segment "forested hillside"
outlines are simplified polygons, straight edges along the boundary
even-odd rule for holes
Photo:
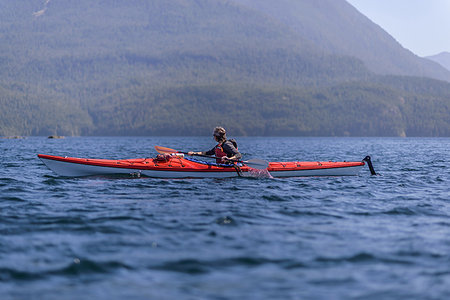
[[[317,136],[450,136],[449,116],[450,112],[450,91],[449,84],[432,80],[403,78],[399,77],[379,77],[370,82],[358,82],[346,83],[324,88],[297,89],[293,88],[269,88],[220,85],[195,86],[149,90],[145,87],[124,90],[103,99],[93,113],[94,123],[111,117],[109,121],[101,124],[91,134],[122,135],[131,132],[137,135],[159,135],[163,133],[170,135],[201,135],[207,133],[217,124],[226,124],[230,131],[236,135]],[[127,101],[126,97],[133,92],[135,96],[132,101]]]
[[[403,49],[389,36],[343,1],[281,0],[274,11],[270,1],[230,0],[154,0],[150,1],[88,0],[15,1],[8,0],[0,2],[0,135],[190,135],[209,134],[212,127],[220,123],[239,135],[450,135],[450,127],[448,103],[450,86],[447,82],[417,77],[426,74],[435,78],[448,79],[450,72],[431,62],[427,65]],[[366,47],[355,50],[364,56],[350,51],[357,43],[366,43]],[[415,77],[382,76],[378,74],[407,74]],[[370,61],[374,57],[383,58],[383,63]],[[403,60],[405,64],[393,66],[391,62]],[[343,27],[335,28],[340,21]],[[392,56],[391,45],[396,49]]]

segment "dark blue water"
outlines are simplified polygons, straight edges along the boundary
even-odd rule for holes
[[[205,150],[213,146],[212,138],[69,138],[58,140],[39,138],[0,141],[2,155],[0,173],[0,299],[450,299],[450,139],[398,138],[239,138],[239,146],[245,157],[272,160],[360,160],[369,153],[380,176],[371,176],[367,167],[356,177],[298,178],[277,179],[255,178],[162,180],[149,178],[111,177],[62,178],[52,173],[36,157],[36,153],[99,158],[134,158],[155,156],[153,145],[159,145],[184,150]]]

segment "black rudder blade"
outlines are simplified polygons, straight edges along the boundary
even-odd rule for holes
[[[363,161],[367,162],[369,169],[371,173],[371,175],[377,175],[375,171],[372,163],[371,158],[370,156],[366,156],[363,160]]]

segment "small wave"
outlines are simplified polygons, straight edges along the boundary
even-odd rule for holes
[[[0,178],[0,186],[7,185],[15,183],[18,183],[22,181],[20,181],[12,178],[4,177],[2,178]]]
[[[316,257],[315,261],[323,263],[330,263],[351,262],[363,262],[376,260],[376,257],[370,254],[366,253],[362,252],[364,253],[359,253],[352,256],[344,257]]]
[[[316,285],[319,285],[324,286],[322,285],[331,286],[339,286],[347,284],[351,284],[357,282],[357,280],[350,275],[349,275],[342,278],[325,278],[310,280],[309,282]]]
[[[11,163],[6,163],[2,166],[5,168],[17,168],[21,167],[21,165],[17,163],[13,163],[9,162]]]
[[[437,222],[436,225],[441,226],[450,227],[450,222],[442,221],[441,222]]]
[[[360,211],[362,212],[350,212],[347,214],[358,216],[372,216],[376,215],[375,213],[364,211]]]
[[[304,268],[307,266],[301,262],[287,259],[279,259],[279,260],[260,257],[237,257],[233,258],[229,258],[213,260],[184,259],[180,260],[167,262],[150,268],[152,269],[176,272],[191,274],[196,275],[210,273],[212,270],[223,269],[238,267],[259,267],[268,264],[272,264],[277,265],[284,269],[290,270],[291,269]]]
[[[350,215],[361,216],[373,217],[382,215],[397,216],[413,216],[422,215],[440,217],[447,217],[448,215],[439,211],[435,209],[430,205],[419,205],[416,207],[397,207],[386,210],[376,211],[359,211],[349,212]]]
[[[87,259],[74,258],[72,262],[64,267],[54,269],[44,270],[26,271],[9,268],[0,268],[0,281],[19,280],[37,280],[45,278],[49,276],[76,276],[86,274],[100,274],[111,273],[121,269],[132,269],[131,267],[121,262],[115,261],[97,262]]]
[[[60,269],[54,270],[47,272],[48,275],[77,275],[84,274],[101,273],[99,274],[107,273],[111,273],[119,269],[133,269],[124,263],[116,261],[97,262],[87,259],[82,259],[74,258],[73,262],[66,266]]]
[[[450,271],[448,270],[440,270],[436,271],[424,271],[420,273],[420,275],[429,276],[434,277],[432,278],[439,277],[446,277],[450,276]]]
[[[314,261],[321,263],[348,263],[346,262],[355,263],[380,262],[394,264],[400,264],[405,265],[412,264],[411,262],[403,259],[389,258],[382,257],[378,257],[369,253],[361,252],[362,253],[357,253],[351,256],[335,257],[317,257]]]
[[[402,257],[409,257],[407,256],[414,257],[425,257],[433,259],[438,259],[447,257],[441,254],[434,253],[422,251],[408,251],[402,250],[395,253],[395,254]],[[426,249],[429,251],[432,249]]]
[[[422,169],[407,167],[403,167],[405,168],[401,168],[400,171],[405,172],[420,172],[421,170]]]
[[[42,277],[42,273],[36,273],[17,270],[9,268],[0,268],[0,282],[6,282],[12,280],[29,280],[38,279]]]
[[[398,207],[385,211],[383,211],[382,214],[391,215],[409,215],[407,216],[413,215],[417,215],[418,213],[414,210],[410,208],[406,207]]]
[[[93,223],[90,219],[82,216],[73,216],[69,217],[65,216],[33,216],[35,217],[30,217],[28,221],[32,224],[36,226],[36,230],[43,232],[52,232],[56,230],[63,230],[67,232],[98,233],[103,233],[112,234],[119,233],[123,234],[125,233],[129,233],[129,230],[124,227],[126,226],[115,226],[115,223],[110,224],[109,221]]]
[[[27,193],[31,191],[28,188],[28,186],[23,186],[23,185],[21,186],[10,186],[4,190],[5,193],[9,193],[13,194],[18,193]]]
[[[264,200],[276,202],[285,202],[290,200],[289,197],[287,197],[276,195],[263,195],[262,197]]]
[[[60,182],[59,178],[55,177],[50,177],[52,178],[49,178],[43,181],[42,183],[49,186],[57,186],[61,184],[61,180]]]
[[[23,199],[15,196],[2,196],[0,199],[0,201],[4,201],[17,202],[27,202]]]
[[[381,212],[381,214],[392,215],[407,215],[405,216],[422,215],[440,217],[448,217],[448,215],[447,214],[428,206],[419,205],[415,207],[398,207],[385,211]]]
[[[339,215],[331,214],[322,212],[312,211],[305,211],[293,210],[289,210],[285,209],[287,210],[283,210],[277,211],[281,214],[289,216],[298,216],[315,217],[319,216],[320,217],[330,217],[340,219],[344,219],[344,217]]]
[[[115,221],[143,221],[147,220],[143,217],[136,216],[122,215],[119,215],[115,216],[111,216],[99,217],[90,219],[90,221],[94,222],[95,223],[114,222]]]
[[[185,260],[181,260],[173,262],[169,262],[162,265],[153,267],[153,269],[177,272],[191,274],[201,274],[208,273],[208,267],[202,262],[198,260],[192,259],[183,259]]]

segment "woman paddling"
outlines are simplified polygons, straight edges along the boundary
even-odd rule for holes
[[[213,134],[214,138],[218,144],[210,150],[205,152],[195,152],[191,151],[187,153],[190,155],[214,155],[219,159],[215,159],[217,163],[226,163],[237,160],[241,160],[242,156],[235,146],[231,140],[227,140],[226,134],[226,130],[222,127],[215,127]]]

